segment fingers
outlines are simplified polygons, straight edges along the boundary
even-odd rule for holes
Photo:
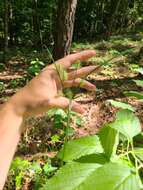
[[[96,55],[95,51],[93,50],[86,50],[81,52],[73,54],[72,54],[68,56],[67,55],[67,59],[69,59],[71,63],[71,64],[75,62],[76,61],[80,60],[81,61],[86,60]]]
[[[73,87],[78,87],[83,88],[90,91],[96,91],[96,89],[95,85],[94,85],[87,81],[79,78],[78,79],[65,81],[64,83],[64,87],[67,88],[71,87],[75,86]]]
[[[59,108],[66,109],[68,108],[70,104],[70,100],[68,98],[62,97],[58,97],[56,98],[52,98],[54,99],[50,100],[49,104],[48,102],[50,108]],[[71,105],[71,109],[76,112],[81,114],[84,113],[85,110],[84,109],[81,105],[76,102],[72,100]]]
[[[96,52],[93,50],[87,50],[77,53],[69,55],[64,58],[59,60],[56,64],[62,64],[64,68],[68,68],[74,63],[77,61],[81,61],[86,60],[96,55]]]
[[[77,78],[85,77],[86,76],[92,72],[98,67],[96,66],[87,66],[89,67],[84,67],[80,69],[73,71],[68,74],[68,79],[71,80]]]

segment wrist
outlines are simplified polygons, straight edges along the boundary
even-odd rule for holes
[[[17,93],[10,98],[6,103],[2,105],[2,108],[3,112],[9,113],[8,112],[16,116],[17,117],[25,118],[24,117],[24,115],[25,109],[23,105],[22,99],[19,93],[19,92]]]
[[[10,108],[15,114],[16,115],[20,117],[24,118],[25,110],[26,110],[24,106],[24,100],[23,102],[22,98],[18,92],[17,94],[16,94],[10,98],[8,102],[7,103]]]
[[[11,130],[11,128],[14,134],[15,132],[19,134],[21,133],[21,125],[23,121],[23,117],[17,113],[17,112],[13,104],[13,103],[10,102],[12,101],[9,101],[7,102],[1,106],[0,115],[1,116],[0,119],[0,130],[2,130],[4,134],[5,132],[6,134],[10,132]],[[9,132],[7,132],[8,130]]]

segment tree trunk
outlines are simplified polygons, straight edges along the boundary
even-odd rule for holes
[[[9,21],[8,17],[9,15],[8,4],[8,0],[6,0],[4,1],[5,5],[4,18],[4,55],[7,53],[8,49],[8,25]]]
[[[56,21],[54,32],[54,59],[56,60],[63,57],[68,54],[69,54],[72,41],[74,27],[75,15],[77,4],[77,0],[59,0],[57,12],[57,16]]]
[[[13,46],[14,45],[13,41],[14,43],[14,34],[13,21],[13,10],[11,2],[9,2],[9,27],[8,25],[9,31],[9,45]]]
[[[40,23],[38,9],[38,0],[33,0],[33,35],[34,45],[35,47],[39,47],[40,44],[41,46],[40,41],[41,41],[40,38]]]

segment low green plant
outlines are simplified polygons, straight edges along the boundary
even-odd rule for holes
[[[81,118],[82,117],[79,117],[76,113],[71,111],[70,114],[70,119],[69,123],[70,123],[68,127],[68,131],[67,128],[67,123],[69,118],[68,111],[65,111],[59,108],[55,108],[50,110],[47,112],[48,117],[50,118],[53,123],[53,127],[57,129],[61,129],[62,131],[62,137],[66,135],[69,136],[73,135],[74,134],[74,130],[71,126],[72,121],[75,120],[76,125],[79,127],[83,124],[83,122]],[[54,134],[54,138],[55,140],[55,136]],[[59,137],[58,141],[60,139]],[[57,140],[57,137],[56,138]]]
[[[44,63],[37,58],[36,59],[30,62],[30,65],[27,71],[28,75],[28,76],[32,77],[38,75],[43,67],[44,67]]]
[[[130,97],[134,97],[138,99],[143,100],[143,93],[142,93],[135,91],[128,91],[124,92],[125,95]],[[143,87],[143,81],[141,80],[133,80],[136,84],[137,86],[142,87]]]
[[[10,174],[13,176],[14,180],[14,185],[16,190],[17,188],[17,190],[21,188],[22,186],[25,174],[28,170],[29,169],[31,164],[30,163],[29,161],[21,159],[22,158],[16,158],[12,163],[10,171]]]
[[[24,183],[25,178],[29,178],[30,179],[29,182],[32,181],[34,185],[33,186],[33,187],[35,190],[40,188],[42,186],[43,182],[47,182],[46,181],[52,174],[57,168],[52,166],[50,160],[48,160],[42,165],[37,161],[30,162],[30,161],[17,157],[12,163],[10,171],[10,176],[12,176],[13,180],[13,188],[17,190],[20,190],[22,187]]]
[[[127,103],[122,102],[113,100],[107,100],[107,102],[108,102],[115,107],[122,108],[123,109],[127,109],[134,112],[135,110],[135,108],[129,104]]]
[[[11,88],[16,89],[14,88],[22,87],[25,83],[26,79],[24,78],[19,78],[11,80],[9,84]]]
[[[134,146],[133,138],[141,133],[141,126],[138,117],[133,114],[132,110],[124,109],[117,112],[116,119],[114,122],[105,125],[100,131],[97,135],[84,137],[74,140],[65,143],[63,147],[58,154],[58,158],[60,158],[65,164],[57,171],[56,175],[47,181],[40,190],[88,190],[86,189],[92,190],[96,189],[97,190],[115,190],[123,190],[127,189],[132,190],[139,190],[143,189],[141,178],[142,178],[141,173],[143,165],[142,160],[143,149]]]
[[[0,82],[0,91],[4,91],[5,90],[5,86],[4,82]]]

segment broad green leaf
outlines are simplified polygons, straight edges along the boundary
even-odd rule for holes
[[[110,126],[118,131],[128,138],[130,140],[135,136],[141,132],[141,126],[139,120],[137,116],[135,116],[135,114],[129,110],[120,110],[117,114],[115,122],[111,123]]]
[[[117,131],[118,130],[114,130],[116,129],[110,127],[110,125],[107,125],[103,127],[100,132],[99,135],[100,140],[105,153],[106,157],[109,159],[116,154],[117,147],[119,142],[119,135]]]
[[[106,101],[111,103],[111,105],[112,105],[119,108],[126,109],[133,111],[135,111],[135,108],[134,108],[129,104],[117,101],[113,100],[108,100]]]
[[[103,166],[102,165],[93,163],[84,163],[73,162],[69,163],[64,166],[58,171],[54,177],[47,181],[47,182],[44,186],[44,187],[39,190],[48,190],[46,189],[53,190],[70,190],[75,189],[94,171],[99,167]]]
[[[97,154],[92,154],[84,156],[76,160],[76,162],[85,163],[92,163],[105,164],[107,162],[108,162],[106,155],[104,153],[101,153]]]
[[[143,87],[143,80],[133,80],[136,84],[138,86]]]
[[[135,91],[127,91],[129,92],[124,92],[125,95],[131,97],[135,97],[139,99],[143,99],[143,94]]]
[[[77,139],[66,143],[61,150],[58,155],[58,157],[65,161],[68,161],[77,159],[83,156],[95,153],[102,153],[103,151],[102,147],[99,140],[99,137],[95,135],[96,136],[88,136]]]
[[[107,164],[103,165],[87,163],[76,163],[72,162],[74,163],[69,163],[62,167],[57,173],[54,177],[47,181],[47,182],[41,190],[48,190],[46,189],[53,190],[106,190],[140,190],[138,177],[137,177],[135,172],[134,169],[124,164],[118,163],[113,163],[111,162]]]

